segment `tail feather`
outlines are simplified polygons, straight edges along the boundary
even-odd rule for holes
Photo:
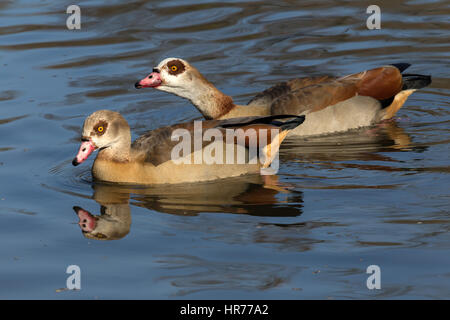
[[[409,96],[416,90],[428,86],[431,82],[431,76],[427,75],[413,74],[402,74],[402,79],[403,83],[402,90],[393,97],[390,98],[383,101],[380,101],[385,111],[384,112],[383,120],[392,118],[404,104]]]
[[[432,82],[431,77],[430,75],[410,74],[403,74],[403,85],[402,90],[417,89],[419,89],[427,86]]]
[[[291,115],[274,115],[270,116],[258,116],[238,118],[225,119],[220,121],[219,126],[222,128],[226,128],[241,127],[245,126],[261,124],[272,125],[279,127],[283,130],[289,130],[294,128],[303,123],[305,119],[305,116]],[[295,119],[288,121],[284,122],[279,120],[293,118]]]
[[[298,126],[304,122],[305,118],[305,116],[303,115],[301,116],[290,116],[294,118],[295,119],[288,121],[284,122],[280,122],[280,124],[279,125],[282,130],[282,131],[295,129]]]
[[[428,86],[432,81],[431,76],[427,75],[415,74],[407,74],[402,72],[411,65],[408,63],[399,63],[395,64],[390,64],[397,68],[401,72],[402,79],[402,86],[401,90],[391,97],[386,99],[379,100],[383,109],[385,109],[385,114],[384,119],[392,118],[401,107],[406,100],[409,95],[416,90]]]
[[[431,76],[427,75],[413,74],[402,74],[403,84],[402,90],[417,89],[419,89],[428,86],[431,82]],[[401,73],[409,67],[412,65],[408,63],[397,63],[395,64],[391,64],[391,65],[396,67]]]
[[[394,66],[402,72],[407,69],[407,68],[411,66],[411,64],[407,63],[395,63],[397,64],[392,64],[390,65]]]

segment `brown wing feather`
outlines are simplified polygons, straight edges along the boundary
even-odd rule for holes
[[[221,120],[211,120],[202,122],[202,131],[212,128],[216,128],[220,130],[224,139],[226,138],[226,127],[231,127],[243,130],[237,132],[237,136],[234,140],[235,143],[242,140],[236,138],[246,134],[245,141],[245,146],[248,146],[249,141],[249,137],[256,135],[256,141],[260,141],[258,137],[262,134],[267,134],[267,141],[271,141],[272,138],[270,129],[290,130],[303,122],[304,117],[288,116],[277,117],[271,116],[266,117],[250,117]],[[151,131],[143,135],[134,141],[132,145],[132,150],[138,154],[136,158],[143,162],[149,162],[156,166],[170,160],[173,148],[181,141],[172,141],[171,138],[174,130],[179,129],[184,129],[188,131],[191,137],[191,150],[194,150],[194,122],[189,122],[161,128]],[[203,148],[214,141],[202,141]],[[278,120],[294,117],[294,120],[283,122]]]
[[[271,114],[301,114],[305,112],[314,112],[348,99],[356,95],[370,96],[378,100],[387,99],[394,96],[401,91],[402,85],[402,76],[399,70],[393,66],[386,66],[339,78],[321,82],[316,84],[304,87],[281,96],[274,100],[271,106]]]
[[[333,80],[335,81],[326,82],[306,87],[279,98],[272,103],[271,110],[271,114],[301,114],[307,111],[315,112],[329,106],[353,97],[357,93],[356,81],[343,81]]]
[[[272,87],[267,89],[262,92],[258,94],[248,102],[248,105],[265,105],[269,106],[273,101],[282,96],[290,93],[299,89],[312,85],[325,81],[333,79],[333,77],[329,76],[318,76],[314,77],[309,77],[293,79],[289,81],[279,83]]]
[[[190,122],[159,128],[148,132],[134,141],[132,145],[132,149],[140,154],[139,158],[144,162],[149,162],[156,166],[165,162],[171,160],[171,153],[173,149],[181,140],[172,141],[171,138],[174,130],[179,129],[184,129],[188,131],[191,137],[194,137],[194,122]],[[202,125],[203,130],[214,127],[220,121],[214,120],[204,121],[203,120]],[[204,142],[202,147],[204,147],[211,142]],[[194,150],[193,145],[193,138],[192,141],[191,150]]]
[[[378,100],[382,100],[390,98],[394,96],[401,91],[403,83],[402,76],[400,70],[394,66],[385,66],[345,77],[342,79],[354,78],[359,79],[357,84],[358,90],[357,89],[359,95],[368,96],[372,97]]]

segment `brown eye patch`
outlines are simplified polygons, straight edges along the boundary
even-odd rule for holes
[[[94,133],[99,136],[103,135],[105,132],[108,126],[108,123],[106,121],[100,120],[94,127]]]
[[[183,63],[179,60],[173,60],[167,63],[169,74],[173,75],[177,75],[184,72],[185,71],[185,67]]]

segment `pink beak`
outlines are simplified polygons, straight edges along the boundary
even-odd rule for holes
[[[96,220],[93,215],[83,209],[79,207],[74,207],[75,212],[78,216],[79,220],[78,224],[83,231],[87,232],[91,232],[95,229],[96,225]]]
[[[72,164],[75,166],[85,161],[93,151],[97,148],[91,140],[87,140],[89,141],[84,141],[82,142],[79,150],[77,156],[73,159]]]
[[[135,83],[135,88],[140,89],[138,88],[151,87],[158,87],[160,84],[161,86],[162,80],[159,72],[153,72],[145,78]]]

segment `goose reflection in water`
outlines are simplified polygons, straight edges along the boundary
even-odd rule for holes
[[[291,161],[314,162],[319,161],[330,162],[330,166],[336,166],[338,161],[382,161],[395,162],[397,161],[388,156],[381,154],[381,152],[391,152],[406,151],[423,152],[429,146],[423,146],[418,144],[414,144],[409,134],[400,126],[394,118],[375,125],[371,127],[353,130],[343,133],[331,135],[313,136],[301,138],[287,138],[283,147],[280,151],[280,161]],[[388,167],[386,171],[390,171]]]
[[[131,213],[129,203],[129,195],[120,192],[116,192],[109,190],[109,186],[94,185],[94,193],[93,198],[101,205],[100,215],[94,215],[80,207],[74,206],[73,208],[79,219],[78,225],[79,225],[83,234],[86,238],[100,240],[115,240],[123,238],[129,233],[131,224]]]
[[[210,182],[190,184],[148,187],[98,183],[93,184],[94,193],[92,197],[101,207],[100,215],[94,215],[79,206],[73,208],[79,219],[78,224],[84,236],[90,239],[103,240],[115,240],[123,238],[129,233],[131,225],[131,213],[130,204],[164,213],[187,216],[193,216],[203,212],[230,213],[263,216],[290,217],[299,216],[302,212],[303,195],[301,191],[290,190],[289,185],[279,184],[277,176],[269,176],[249,175],[240,177],[219,180]]]
[[[193,216],[203,212],[217,212],[277,217],[295,217],[302,214],[303,202],[303,193],[298,191],[299,187],[278,182],[278,176],[250,175],[201,183],[151,187],[98,183],[93,184],[93,199],[101,205],[101,215],[94,215],[79,207],[73,207],[80,220],[79,224],[84,236],[91,239],[106,240],[121,239],[129,233],[131,222],[130,200],[133,205],[164,213],[188,216]],[[290,139],[281,151],[281,160],[310,162],[319,161],[327,163],[334,168],[343,168],[354,165],[364,170],[379,170],[388,171],[405,170],[393,166],[365,165],[364,161],[385,161],[394,163],[398,161],[386,155],[381,155],[380,152],[412,151],[421,152],[428,147],[413,144],[410,136],[394,121],[388,121],[368,129],[366,128],[339,135],[315,137],[300,139]],[[334,184],[329,185],[323,176],[321,188],[337,188]],[[364,162],[355,164],[346,161],[363,161]]]

